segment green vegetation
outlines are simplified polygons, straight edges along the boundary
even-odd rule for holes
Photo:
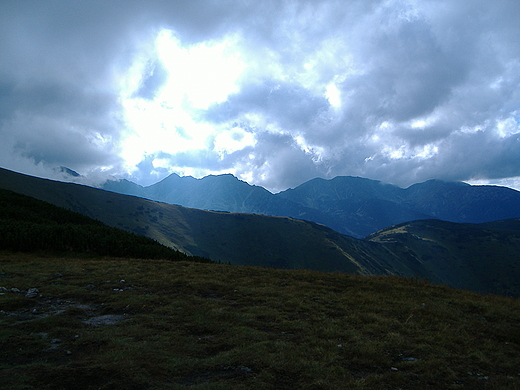
[[[520,389],[520,301],[504,297],[482,295],[431,284],[421,280],[392,277],[364,277],[306,271],[282,270],[200,263],[101,258],[49,257],[3,251],[0,255],[0,286],[4,287],[0,301],[0,387],[10,389],[404,389]],[[30,298],[12,288],[23,290],[38,288],[38,296]]]
[[[0,189],[0,249],[25,252],[44,251],[54,253],[85,253],[93,255],[176,260],[188,260],[187,256],[170,248],[166,247],[151,239],[107,226],[100,222],[87,217],[36,199],[9,191]],[[199,261],[210,261],[202,258],[190,258]]]

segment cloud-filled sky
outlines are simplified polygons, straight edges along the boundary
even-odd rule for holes
[[[316,177],[330,178],[340,175],[361,176],[403,186],[435,178],[520,187],[520,2],[516,0],[292,0],[176,0],[82,0],[22,0],[0,2],[0,167],[51,178],[56,167],[66,166],[95,181],[110,175],[149,185],[172,173],[201,177],[209,174],[232,173],[243,180],[277,192]]]

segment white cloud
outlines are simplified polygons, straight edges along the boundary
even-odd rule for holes
[[[4,156],[0,161],[6,168],[41,171],[45,166],[65,165],[82,173],[99,172],[121,175],[148,183],[171,172],[197,174],[232,172],[252,182],[281,190],[317,176],[358,175],[403,185],[432,178],[456,180],[503,180],[520,177],[518,107],[520,99],[520,46],[516,43],[520,32],[520,3],[514,0],[458,2],[449,0],[431,1],[393,0],[293,0],[250,2],[160,1],[58,2],[1,2],[0,8],[0,134]]]

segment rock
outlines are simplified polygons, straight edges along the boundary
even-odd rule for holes
[[[39,294],[39,290],[35,288],[30,288],[27,292],[25,296],[27,298],[34,298],[38,296]]]
[[[82,322],[85,323],[83,324],[94,326],[96,327],[106,325],[116,325],[121,322],[124,318],[124,316],[122,315],[100,315],[102,316],[98,316],[90,318]]]

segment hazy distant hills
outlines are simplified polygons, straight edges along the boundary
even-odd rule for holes
[[[143,187],[126,180],[115,181],[111,180],[105,182],[101,188],[123,194],[139,196],[158,201],[193,208],[207,210],[291,217],[311,221],[331,226],[335,226],[335,220],[329,214],[274,195],[262,187],[250,185],[229,174],[215,176],[211,175],[198,180],[189,176],[181,177],[176,174],[172,174],[159,182],[147,187]]]
[[[154,185],[143,187],[125,180],[105,182],[103,188],[115,192],[139,196],[163,202],[201,209],[292,217],[324,224],[341,233],[360,238],[392,225],[404,222],[432,218],[461,223],[478,223],[511,218],[520,218],[520,192],[509,188],[493,186],[473,186],[459,182],[447,182],[432,180],[414,185],[405,189],[378,181],[355,177],[337,177],[331,180],[313,179],[295,188],[274,194],[261,187],[250,185],[231,175],[208,176],[200,179],[173,174]]]
[[[232,264],[326,271],[337,271],[360,275],[395,275],[424,278],[434,282],[481,292],[520,296],[520,220],[497,221],[480,224],[464,224],[433,220],[414,221],[386,228],[363,239],[357,239],[337,232],[323,225],[290,218],[238,213],[207,211],[163,203],[80,185],[41,179],[0,169],[0,187],[30,196],[83,214],[107,224],[154,239],[163,244],[186,253]],[[373,181],[366,181],[369,191],[381,190]],[[483,198],[478,196],[474,201],[477,205]],[[336,193],[338,199],[347,194]],[[443,203],[434,198],[434,205]],[[390,185],[390,191],[400,192]],[[449,189],[453,186],[475,188],[449,184]],[[506,195],[517,193],[506,191]]]

